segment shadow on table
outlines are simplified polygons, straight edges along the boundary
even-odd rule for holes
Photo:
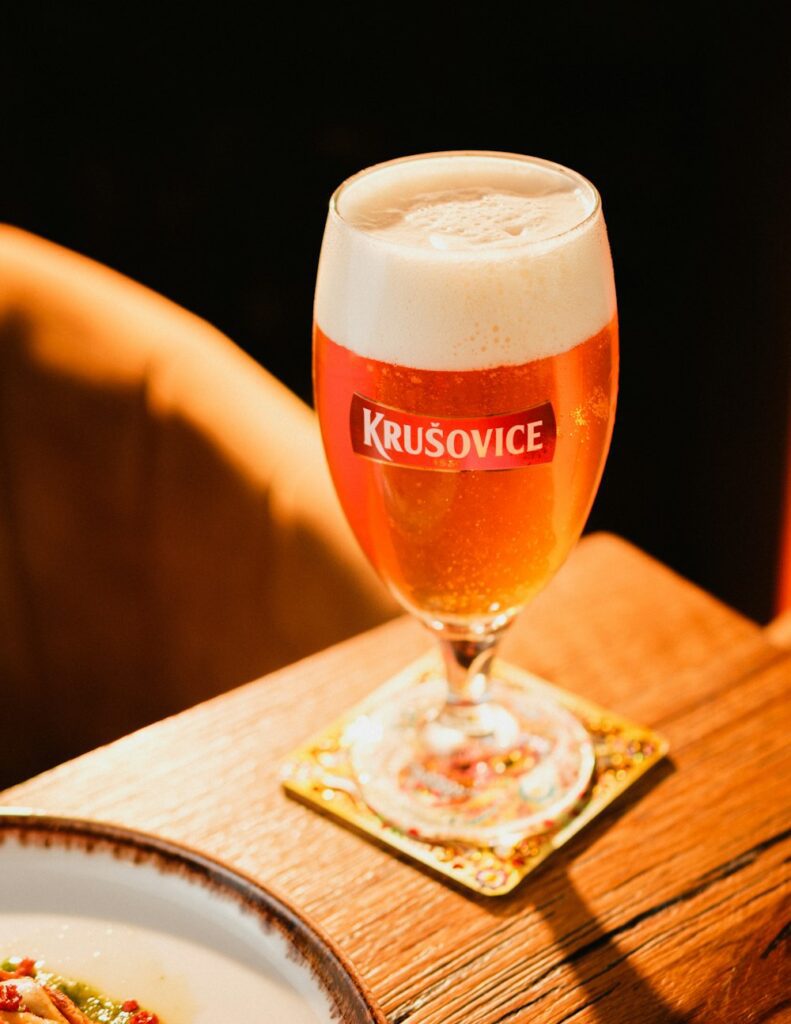
[[[675,1012],[629,960],[629,955],[618,947],[617,938],[624,928],[607,931],[593,914],[570,879],[565,877],[566,888],[560,913],[548,914],[545,919],[552,928],[557,946],[565,955],[552,966],[555,971],[567,966],[573,970],[580,986],[585,992],[584,1008],[601,1024],[613,1024],[617,1021],[639,1020],[641,1024],[685,1024],[689,1019]]]
[[[647,791],[675,770],[671,761],[665,760],[561,850],[554,854],[533,879],[529,877],[511,898],[501,901],[488,901],[487,909],[503,919],[527,911],[531,905],[551,929],[560,956],[541,974],[531,980],[531,988],[536,989],[544,980],[567,967],[573,971],[586,996],[583,1008],[600,1024],[618,1024],[622,1021],[638,1020],[643,1024],[686,1024],[688,1019],[674,1011],[629,960],[629,954],[620,949],[617,940],[653,913],[652,909],[643,911],[609,929],[596,917],[575,885],[569,870],[571,863],[596,840],[617,824],[625,809],[645,796]],[[624,850],[624,862],[634,864],[639,851]],[[539,995],[537,999],[551,998],[552,986],[550,981],[545,995]],[[640,871],[631,866],[624,872],[632,876]],[[614,871],[613,883],[618,887]]]

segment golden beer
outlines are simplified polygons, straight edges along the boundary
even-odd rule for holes
[[[615,319],[594,336],[560,354],[519,365],[489,366],[463,371],[422,370],[361,357],[328,338],[317,324],[314,329],[316,402],[332,476],[346,516],[370,561],[403,604],[421,617],[443,621],[481,621],[512,614],[530,600],[553,576],[582,532],[601,474],[612,430],[617,374],[617,324]],[[449,471],[406,467],[360,457],[352,448],[348,412],[353,394],[375,395],[381,405],[425,414],[440,420],[491,416],[504,411],[552,403],[558,427],[553,461],[522,468]]]

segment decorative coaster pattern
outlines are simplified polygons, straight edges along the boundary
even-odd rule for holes
[[[416,836],[399,830],[381,819],[362,799],[350,765],[349,739],[359,718],[406,687],[441,677],[442,669],[437,653],[431,652],[382,685],[371,695],[291,753],[282,770],[282,783],[288,794],[422,864],[481,895],[495,896],[509,893],[546,858],[578,832],[667,753],[668,743],[661,735],[508,663],[497,662],[493,673],[510,684],[523,686],[554,698],[579,718],[594,741],[596,763],[590,785],[582,799],[564,818],[548,825],[547,831],[527,837],[511,848],[481,847],[457,843],[440,844],[422,841]]]

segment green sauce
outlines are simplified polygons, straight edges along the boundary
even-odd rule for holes
[[[134,1012],[122,1010],[122,1005],[103,996],[86,983],[67,978],[37,967],[34,980],[65,993],[90,1020],[102,1024],[127,1024]],[[0,969],[13,972],[19,964],[21,958],[14,957],[0,962]]]

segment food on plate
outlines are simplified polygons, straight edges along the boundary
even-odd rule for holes
[[[117,1003],[100,994],[85,983],[62,977],[32,959],[14,957],[0,963],[0,1024],[40,1024],[53,1021],[59,1024],[162,1024],[157,1015],[141,1008],[134,998]]]

